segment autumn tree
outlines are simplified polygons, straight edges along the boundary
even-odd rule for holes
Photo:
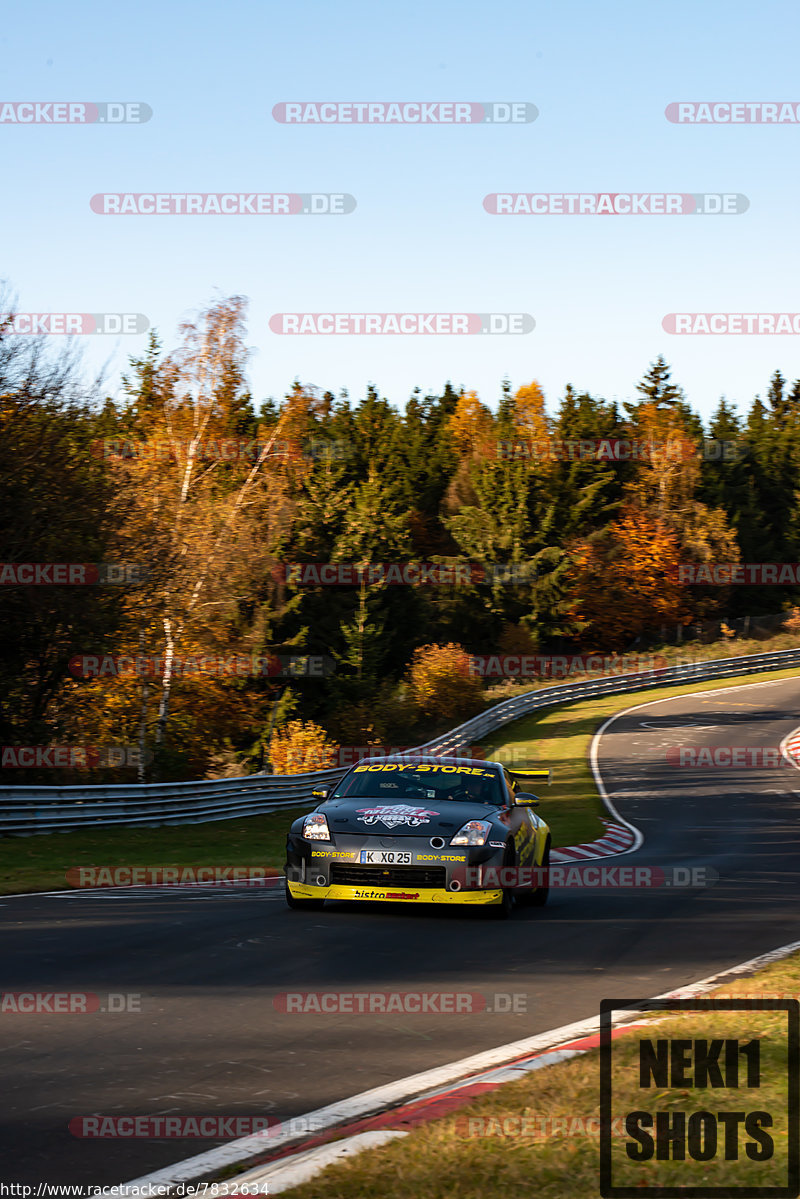
[[[639,512],[653,523],[660,537],[668,532],[674,535],[683,563],[739,562],[741,553],[724,508],[709,506],[698,497],[701,492],[702,429],[684,401],[682,391],[671,383],[669,366],[660,357],[637,387],[645,398],[637,406],[629,405],[634,443],[641,449],[641,455],[623,492],[628,509]],[[727,592],[694,591],[685,599],[686,610],[701,618],[715,611],[727,600]]]
[[[496,456],[496,448],[493,444],[494,422],[491,411],[481,403],[475,390],[462,393],[459,397],[455,410],[448,420],[448,427],[459,454],[464,458],[475,454],[492,457]]]
[[[284,469],[273,451],[282,431],[279,420],[249,453],[238,453],[236,436],[244,423],[252,427],[250,402],[245,389],[244,302],[239,296],[215,302],[198,320],[181,325],[181,345],[157,364],[151,356],[136,365],[139,376],[129,383],[130,415],[139,434],[135,456],[111,461],[117,487],[127,506],[118,538],[148,564],[148,587],[130,597],[128,653],[145,650],[159,662],[159,677],[141,685],[142,737],[149,722],[149,702],[154,699],[157,711],[149,731],[157,754],[165,752],[170,711],[181,660],[198,652],[254,651],[258,641],[257,626],[244,635],[237,609],[238,597],[251,591],[253,576],[268,569],[263,538],[253,547],[255,523],[280,512]],[[206,675],[198,678],[214,707],[219,685]],[[222,686],[231,699],[244,686],[240,679]],[[185,715],[174,726],[186,731]],[[269,478],[269,501],[263,488],[265,477]],[[233,441],[233,456],[225,449]]]
[[[683,591],[678,582],[678,567],[682,557],[677,535],[658,518],[642,509],[630,507],[604,531],[577,544],[572,550],[574,589],[574,616],[586,624],[585,640],[616,650],[624,649],[633,638],[664,625],[686,622],[690,614]]]
[[[462,721],[477,712],[481,705],[482,683],[480,677],[471,671],[471,657],[460,644],[450,643],[442,645],[434,644],[420,647],[414,652],[409,673],[411,692],[420,711],[425,717],[437,722],[445,720]]]
[[[274,732],[269,745],[270,764],[273,774],[290,775],[323,770],[336,765],[339,746],[328,737],[325,729],[312,721],[293,720]]]
[[[545,396],[538,382],[534,380],[530,384],[520,387],[514,395],[511,411],[514,433],[519,439],[535,442],[543,442],[551,436],[552,422],[545,410]]]

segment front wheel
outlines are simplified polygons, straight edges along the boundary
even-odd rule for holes
[[[530,906],[540,907],[547,905],[549,894],[549,876],[551,843],[549,837],[545,846],[541,868],[545,873],[546,882],[535,890],[528,900]]]
[[[488,914],[491,919],[500,920],[508,919],[514,906],[515,899],[513,890],[509,888],[502,888],[502,898],[499,903],[490,905],[487,909]],[[514,856],[513,851],[509,847],[506,852],[503,868],[509,867],[513,867],[514,861]]]
[[[322,910],[325,901],[321,899],[313,899],[299,898],[292,895],[287,882],[285,884],[285,899],[289,908],[296,910],[317,911]]]

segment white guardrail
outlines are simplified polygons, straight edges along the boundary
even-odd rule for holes
[[[315,806],[310,794],[315,786],[336,783],[347,768],[337,768],[290,776],[256,775],[237,778],[161,784],[133,784],[54,787],[36,786],[0,787],[0,835],[26,835],[95,826],[157,826],[198,823],[252,816],[284,808]],[[480,738],[533,711],[566,702],[617,693],[631,692],[672,683],[697,682],[800,665],[800,649],[688,664],[570,684],[539,688],[499,703],[456,728],[416,748],[440,756],[459,752]]]

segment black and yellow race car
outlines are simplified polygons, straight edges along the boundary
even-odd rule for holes
[[[321,909],[325,900],[340,900],[485,905],[500,919],[508,915],[516,900],[542,906],[548,899],[547,879],[551,839],[549,827],[536,813],[537,797],[521,788],[528,779],[549,778],[549,770],[509,771],[502,764],[464,757],[401,756],[355,764],[334,788],[315,790],[313,796],[321,801],[311,813],[294,821],[287,838],[286,901],[294,909]]]

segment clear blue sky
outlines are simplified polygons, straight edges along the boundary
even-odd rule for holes
[[[746,408],[776,367],[792,379],[800,374],[798,336],[669,336],[660,326],[669,311],[799,311],[797,214],[799,125],[674,125],[663,114],[673,100],[799,101],[800,8],[793,2],[625,2],[507,0],[504,4],[362,0],[228,1],[225,5],[141,0],[135,5],[46,2],[7,10],[0,31],[3,100],[144,100],[155,115],[142,125],[0,125],[3,171],[0,273],[18,290],[20,311],[141,312],[174,345],[177,323],[221,292],[249,296],[250,379],[255,399],[285,394],[294,379],[358,397],[372,381],[391,402],[403,404],[414,386],[437,391],[449,377],[494,407],[505,375],[515,387],[537,378],[553,407],[568,383],[609,399],[629,397],[649,362],[663,352],[693,406],[707,416],[722,394]],[[535,123],[514,126],[281,125],[272,119],[273,104],[289,100],[505,100],[534,102],[540,113]],[[269,317],[282,312],[529,312],[537,320],[534,333],[515,337],[286,337],[269,332]],[[93,193],[122,192],[347,192],[357,198],[357,211],[342,217],[204,216],[98,216],[88,206]],[[740,216],[489,216],[482,197],[497,192],[744,192],[751,208]],[[84,338],[90,366],[109,359],[111,394],[128,357],[146,345],[141,336]]]

